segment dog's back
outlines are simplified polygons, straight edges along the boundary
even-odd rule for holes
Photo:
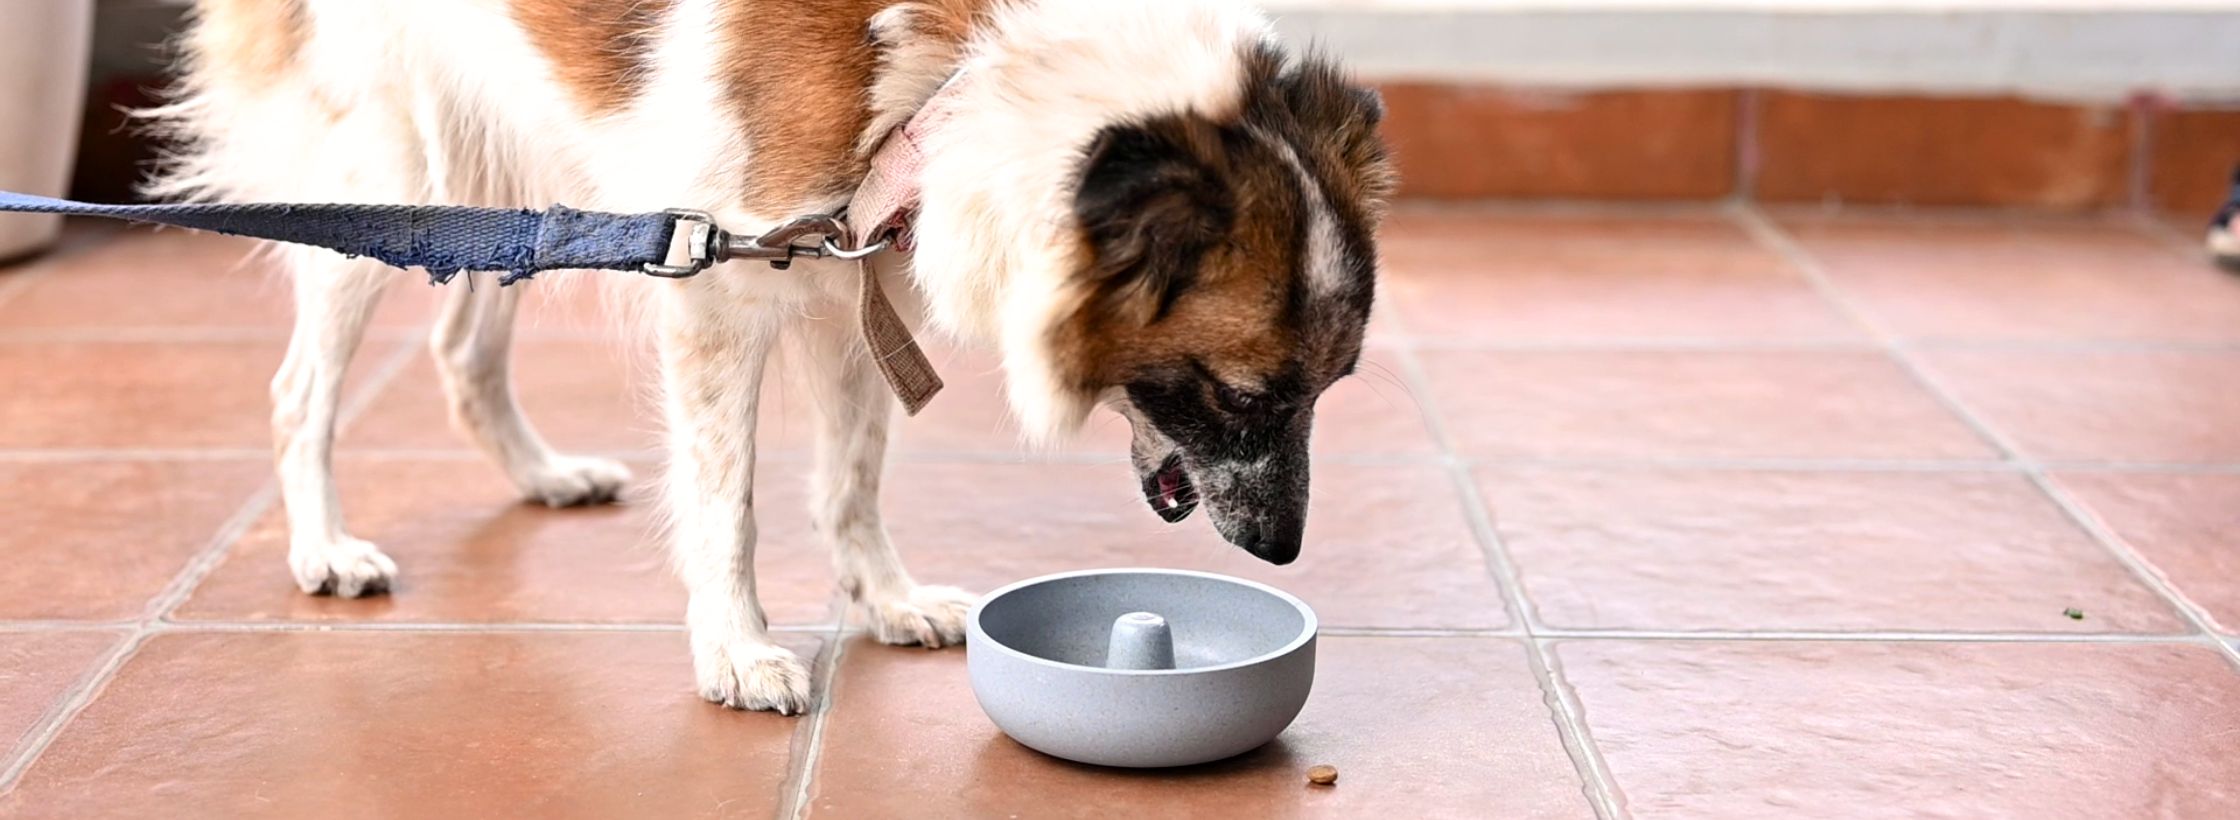
[[[889,3],[878,0],[360,0],[202,0],[188,46],[182,100],[159,113],[193,146],[158,184],[162,193],[239,199],[318,200],[540,206],[556,202],[634,210],[733,202],[764,218],[839,203],[861,172],[858,144],[873,126],[875,61],[863,23]],[[918,101],[906,98],[889,107],[904,111]]]

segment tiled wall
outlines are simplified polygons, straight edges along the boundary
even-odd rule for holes
[[[1567,93],[1436,84],[1387,84],[1387,132],[1402,165],[1405,195],[1429,198],[1552,198],[1594,200],[1691,200],[1743,195],[1763,201],[2023,207],[2068,210],[2141,205],[2182,213],[2206,213],[2222,201],[2233,167],[2240,164],[2240,110],[2172,110],[2145,100],[2132,105],[2069,104],[2016,99],[1838,95],[1768,90],[1673,90]]]

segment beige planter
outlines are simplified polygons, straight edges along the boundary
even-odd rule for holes
[[[68,184],[82,113],[91,39],[94,0],[1,0],[7,7],[0,15],[0,189],[59,197]],[[61,219],[52,215],[0,214],[0,260],[33,253],[53,243],[61,227]]]

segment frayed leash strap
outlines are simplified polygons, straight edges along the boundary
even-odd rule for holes
[[[916,416],[944,386],[938,374],[884,293],[872,264],[866,259],[857,263],[860,270],[859,320],[863,337],[876,364],[908,415]]]
[[[94,216],[158,224],[325,248],[353,256],[369,257],[398,268],[423,267],[435,283],[446,283],[462,270],[505,271],[500,284],[511,284],[547,270],[584,269],[635,271],[666,261],[677,217],[669,214],[626,215],[581,211],[558,206],[545,211],[438,206],[300,204],[241,204],[99,205],[0,191],[0,211]]]

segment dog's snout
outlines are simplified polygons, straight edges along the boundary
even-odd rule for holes
[[[1302,551],[1304,525],[1296,521],[1274,522],[1263,521],[1242,525],[1229,535],[1232,542],[1256,557],[1275,565],[1286,565],[1295,561]]]

